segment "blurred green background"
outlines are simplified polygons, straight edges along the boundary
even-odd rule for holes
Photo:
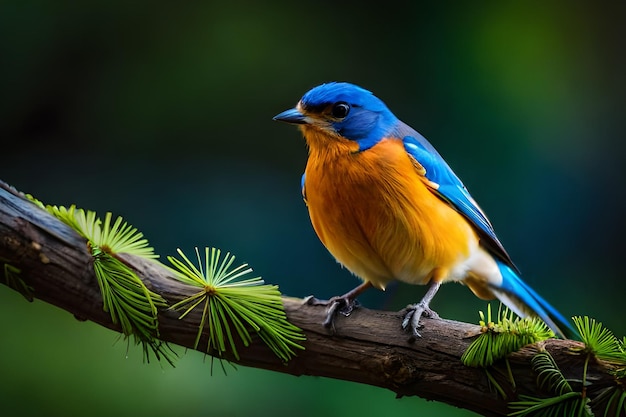
[[[358,281],[339,268],[314,235],[298,190],[307,150],[295,128],[272,122],[271,117],[295,104],[306,90],[328,80],[352,81],[374,91],[402,119],[426,136],[443,154],[491,218],[503,242],[530,284],[566,315],[585,314],[596,317],[620,335],[626,334],[622,305],[626,287],[623,271],[626,153],[624,146],[626,2],[531,6],[521,2],[380,5],[352,2],[263,2],[177,3],[30,1],[0,2],[0,178],[48,203],[77,206],[122,215],[144,233],[162,256],[199,246],[215,246],[232,252],[288,295],[330,297],[352,288]],[[392,392],[361,385],[311,377],[299,378],[241,367],[225,376],[218,370],[211,376],[210,361],[197,352],[186,353],[175,367],[142,364],[141,351],[118,341],[116,334],[41,302],[29,303],[0,285],[0,400],[3,415],[92,416],[237,416],[258,415],[341,416],[382,415],[467,416],[473,413],[415,398],[395,399]],[[445,285],[432,306],[444,317],[474,322],[485,305],[459,284]],[[397,309],[422,297],[424,288],[404,286],[367,294],[360,299],[367,307]]]

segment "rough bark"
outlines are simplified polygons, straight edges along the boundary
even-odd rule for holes
[[[400,327],[401,312],[374,311],[359,307],[348,317],[339,316],[335,324],[335,332],[331,333],[321,325],[325,314],[325,307],[309,305],[301,299],[284,297],[283,302],[290,321],[306,333],[305,349],[287,364],[281,363],[264,344],[257,340],[248,348],[241,348],[238,364],[297,375],[315,375],[363,383],[389,389],[401,396],[414,395],[468,409],[489,416],[507,415],[507,402],[489,384],[485,371],[463,366],[460,357],[479,330],[476,325],[440,319],[424,319],[421,339],[411,343]],[[90,320],[115,330],[120,330],[102,309],[102,301],[85,240],[67,226],[0,182],[0,270],[6,264],[19,268],[21,277],[34,289],[33,296],[69,311],[79,319]],[[148,287],[160,294],[172,304],[197,291],[173,279],[170,272],[157,263],[126,255],[123,259],[136,271]],[[536,395],[535,377],[530,369],[530,359],[536,351],[537,346],[529,346],[510,356],[510,362],[517,386],[514,392],[504,376],[496,370],[491,373],[507,390],[508,400],[515,399],[519,394]],[[190,348],[194,345],[200,314],[191,314],[180,320],[177,313],[165,309],[159,312],[160,339]],[[581,378],[583,361],[580,356],[572,354],[571,348],[581,344],[573,341],[551,340],[544,343],[566,376],[575,380]],[[587,391],[591,397],[604,388],[616,383],[603,365],[593,362],[587,378],[594,383]]]

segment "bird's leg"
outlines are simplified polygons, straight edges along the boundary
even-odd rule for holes
[[[329,300],[319,300],[313,297],[307,298],[307,303],[311,305],[324,305],[328,306],[326,318],[323,323],[324,327],[329,328],[334,328],[334,318],[338,312],[348,317],[357,305],[356,297],[372,286],[370,282],[365,282],[343,295],[334,297]]]
[[[420,318],[423,316],[431,318],[439,318],[436,312],[430,309],[429,305],[437,292],[441,284],[438,280],[432,280],[426,293],[420,302],[407,307],[408,311],[403,319],[402,326],[405,331],[409,326],[412,333],[410,340],[411,341],[421,337],[420,333],[418,331]]]

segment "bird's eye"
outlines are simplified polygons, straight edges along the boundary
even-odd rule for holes
[[[344,102],[338,102],[333,105],[331,112],[332,116],[338,119],[342,119],[346,117],[350,111],[350,107],[348,103]]]

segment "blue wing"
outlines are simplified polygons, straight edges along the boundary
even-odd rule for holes
[[[432,191],[438,196],[449,204],[470,221],[479,233],[483,245],[489,249],[495,255],[515,270],[517,270],[510,257],[497,237],[489,220],[471,196],[466,188],[445,161],[427,140],[416,132],[411,131],[412,135],[403,137],[404,149],[425,169],[425,176],[432,184]]]
[[[305,202],[306,204],[306,199],[305,182],[305,174],[302,174],[301,179],[301,192],[303,199]]]

